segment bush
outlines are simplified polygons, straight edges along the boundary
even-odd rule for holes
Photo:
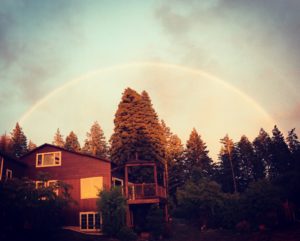
[[[147,228],[151,234],[151,238],[152,236],[153,240],[157,240],[159,237],[163,235],[164,227],[165,222],[164,221],[163,212],[159,207],[158,205],[152,205],[150,209],[146,219],[147,221]]]
[[[117,238],[121,241],[136,241],[138,238],[137,234],[131,229],[125,226],[123,227],[122,227],[117,235]]]
[[[125,225],[126,211],[126,200],[122,194],[120,188],[114,187],[110,190],[104,190],[100,192],[99,196],[99,200],[97,201],[97,205],[99,210],[102,214],[103,226],[103,232],[108,235],[111,236],[116,236]]]

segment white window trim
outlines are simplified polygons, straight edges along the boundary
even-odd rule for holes
[[[124,186],[124,182],[123,179],[118,178],[114,177],[112,178],[113,184],[114,187],[115,185],[115,181],[120,181],[121,183],[122,188]]]
[[[61,152],[47,152],[43,153],[37,153],[36,156],[36,168],[51,167],[57,166],[61,166],[61,164],[62,160],[61,155],[62,157]],[[55,156],[55,153],[59,153],[59,164],[55,164],[55,160],[54,159],[54,164],[50,165],[45,165],[43,164],[44,160],[44,155],[50,154],[54,154]],[[41,155],[42,157],[42,165],[38,165],[38,156]]]
[[[49,180],[47,181],[35,181],[35,186],[37,190],[38,187],[39,189],[38,184],[43,183],[44,188],[45,187],[49,187],[51,182],[57,183],[56,182],[59,180]],[[58,189],[54,189],[54,194],[55,192],[57,196],[59,195],[59,191]]]
[[[80,212],[79,215],[79,223],[80,227],[79,225],[81,231],[101,231],[101,229],[96,229],[95,227],[95,223],[96,219],[95,221],[96,215],[94,214],[99,214],[100,218],[100,225],[102,228],[102,217],[101,213],[93,211],[89,211],[87,212]],[[82,224],[81,215],[83,214],[87,215],[87,227],[86,229],[82,229]],[[89,229],[88,226],[89,225],[88,222],[88,214],[93,214],[93,229]]]
[[[3,167],[4,163],[4,159],[2,156],[1,160],[0,171],[0,182],[2,179]]]
[[[13,173],[11,169],[6,169],[6,175],[5,180],[9,180],[12,179],[13,175]]]

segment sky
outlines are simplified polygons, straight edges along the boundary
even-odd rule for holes
[[[38,144],[51,141],[57,128],[66,136],[72,128],[82,141],[91,124],[96,120],[101,124],[108,140],[113,128],[113,117],[124,88],[129,87],[148,91],[158,114],[185,143],[192,128],[196,128],[206,142],[214,158],[220,147],[219,140],[227,133],[237,141],[243,133],[254,139],[261,126],[270,132],[273,125],[277,124],[284,133],[293,128],[300,129],[300,97],[298,93],[300,86],[300,56],[299,52],[300,36],[300,0],[207,0],[203,1],[191,0],[148,1],[52,0],[0,0],[0,133],[10,133],[19,120],[28,138]]]

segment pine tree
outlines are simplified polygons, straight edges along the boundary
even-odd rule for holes
[[[16,125],[11,134],[12,148],[12,152],[14,156],[18,158],[27,153],[27,139],[22,129],[19,124],[20,123],[16,123]]]
[[[249,140],[245,135],[243,135],[240,140],[237,144],[236,147],[237,157],[238,163],[237,161],[238,171],[236,175],[237,177],[237,182],[239,191],[241,192],[245,191],[249,184],[253,181],[254,181],[253,164],[256,157],[254,151],[252,144]]]
[[[237,193],[237,184],[236,175],[238,167],[237,164],[236,151],[233,140],[228,137],[230,136],[227,135],[219,141],[223,145],[220,152],[219,157],[220,163],[218,169],[219,172],[217,177],[218,181],[222,186],[223,191],[227,192],[236,193]]]
[[[271,145],[271,139],[269,135],[265,130],[261,128],[259,132],[259,135],[254,139],[253,144],[255,154],[256,158],[254,159],[253,166],[253,172],[254,178],[256,181],[264,178],[268,175],[270,167],[271,155],[270,151]]]
[[[124,92],[114,119],[115,128],[110,140],[111,146],[111,158],[113,162],[120,164],[137,157],[140,159],[145,160],[154,160],[163,162],[165,153],[165,144],[163,132],[156,113],[153,108],[148,94],[144,91],[141,95],[129,88],[127,88]]]
[[[12,155],[12,144],[11,137],[5,133],[6,134],[1,135],[0,138],[0,151],[5,154],[10,155]]]
[[[290,170],[291,170],[291,158],[289,149],[286,143],[283,135],[276,125],[275,125],[272,131],[273,136],[272,137],[271,148],[271,152],[270,173],[270,177],[272,178],[276,178],[279,176],[284,174]]]
[[[295,132],[295,128],[294,128],[288,132],[288,135],[286,139],[291,155],[291,168],[292,170],[297,169],[295,170],[300,170],[300,143],[297,135]]]
[[[65,141],[64,143],[63,137],[60,132],[59,128],[58,128],[54,136],[54,140],[53,140],[52,144],[57,146],[60,147],[64,147],[65,145]]]
[[[183,161],[184,161],[183,155],[184,151],[184,148],[182,143],[180,139],[177,135],[172,133],[169,127],[168,128],[163,120],[162,119],[161,124],[165,137],[166,144],[165,145],[166,155],[165,160],[166,158],[168,183],[168,193],[173,199],[176,203],[176,192],[178,188],[184,185],[185,180],[184,165]]]
[[[87,138],[86,138],[84,146],[82,150],[85,153],[98,157],[103,158],[107,158],[108,156],[108,149],[104,134],[102,129],[97,121],[91,126],[90,132],[87,133]]]
[[[28,151],[32,151],[33,149],[37,148],[36,144],[34,143],[30,140],[29,139],[28,148],[27,146]]]
[[[80,150],[80,143],[79,143],[77,135],[72,131],[71,131],[69,135],[66,138],[66,139],[65,143],[64,148],[68,150],[73,151],[79,152]]]
[[[186,169],[187,179],[190,179],[192,174],[193,169],[197,168],[202,171],[203,176],[207,177],[210,176],[212,167],[212,161],[210,157],[208,155],[209,152],[206,145],[201,138],[201,137],[197,132],[195,128],[194,128],[191,133],[186,145],[185,154],[184,153],[185,159],[185,163]]]

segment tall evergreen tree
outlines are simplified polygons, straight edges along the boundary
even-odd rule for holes
[[[187,179],[190,179],[193,169],[197,168],[202,171],[203,176],[204,176],[208,177],[211,173],[212,166],[212,161],[210,157],[208,155],[209,152],[206,145],[201,138],[201,137],[197,132],[195,128],[194,128],[191,133],[189,139],[187,140],[185,152],[184,157],[185,155],[185,160]]]
[[[87,138],[86,138],[84,146],[82,150],[85,153],[98,157],[107,158],[108,156],[108,149],[107,145],[103,131],[101,127],[97,121],[95,121],[93,125],[91,127],[90,132],[87,133]]]
[[[12,155],[12,144],[11,137],[5,133],[6,134],[1,135],[0,138],[0,151],[5,154],[10,155]]]
[[[236,145],[238,162],[237,163],[238,168],[237,177],[237,182],[239,191],[241,192],[245,191],[249,184],[253,181],[254,181],[254,177],[253,168],[254,170],[253,164],[256,157],[255,156],[254,150],[252,144],[249,140],[244,134]]]
[[[293,169],[300,170],[300,143],[297,135],[295,132],[295,128],[294,128],[288,132],[288,135],[286,139],[291,155],[291,169]]]
[[[269,135],[265,130],[261,128],[257,137],[254,139],[253,144],[255,154],[256,158],[254,159],[253,166],[253,171],[254,179],[257,180],[265,178],[267,174],[268,175],[270,167],[271,155],[270,151],[271,145],[271,139]]]
[[[27,138],[24,133],[22,129],[19,124],[20,123],[16,123],[16,125],[11,134],[12,150],[13,155],[18,158],[27,153]]]
[[[291,170],[291,158],[289,149],[286,143],[283,135],[276,125],[275,125],[272,131],[271,153],[270,172],[270,176],[271,178],[275,178]]]
[[[142,96],[128,87],[124,92],[114,119],[115,128],[110,140],[111,146],[111,158],[113,162],[121,164],[138,156],[139,159],[148,160],[155,160],[163,162],[165,153],[165,144],[163,132],[156,113],[152,106],[151,101],[147,93],[143,91]]]
[[[60,147],[64,147],[65,145],[65,140],[64,142],[63,137],[61,133],[60,132],[59,128],[58,128],[54,136],[54,138],[52,144],[57,146]]]
[[[29,139],[28,148],[27,146],[28,151],[32,151],[33,149],[37,148],[37,145],[30,140]]]
[[[166,149],[166,162],[167,166],[168,186],[168,192],[171,197],[176,201],[176,192],[179,187],[183,186],[184,182],[185,182],[184,163],[183,164],[184,159],[183,157],[184,149],[183,145],[180,139],[177,135],[172,133],[169,127],[167,126],[166,125],[164,121],[161,121],[162,128],[164,132],[165,136],[166,144],[165,151]]]
[[[72,131],[71,131],[69,135],[66,138],[66,139],[65,143],[64,148],[68,150],[73,151],[79,152],[80,150],[80,143],[79,143],[77,135]]]
[[[236,150],[232,138],[231,140],[227,134],[225,137],[220,140],[221,144],[223,145],[220,152],[219,157],[220,162],[218,170],[219,172],[218,177],[218,181],[222,186],[223,191],[227,192],[236,193],[237,193],[237,185],[236,174],[238,170],[236,154]]]

